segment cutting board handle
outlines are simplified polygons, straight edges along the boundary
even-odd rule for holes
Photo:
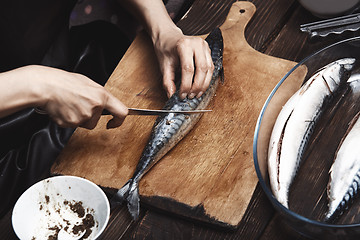
[[[247,24],[256,12],[256,8],[254,4],[250,2],[244,1],[240,1],[242,2],[235,2],[232,6],[226,19],[224,23],[221,27],[222,30],[228,30],[231,28],[236,28],[234,29],[238,34],[242,33],[243,34],[245,30],[245,28]]]

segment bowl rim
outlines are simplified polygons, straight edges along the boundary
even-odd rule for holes
[[[262,176],[258,162],[257,145],[260,127],[262,122],[263,117],[269,103],[276,92],[281,85],[288,77],[294,71],[308,60],[314,56],[328,49],[344,43],[360,40],[360,36],[348,38],[334,43],[320,49],[309,55],[296,64],[293,68],[286,73],[282,79],[278,82],[269,95],[266,100],[261,110],[258,118],[256,124],[254,133],[253,144],[253,155],[255,168],[258,179],[261,186],[267,196],[273,205],[278,208],[283,212],[287,213],[292,217],[301,221],[322,227],[341,228],[347,228],[360,227],[360,223],[350,224],[332,224],[310,219],[298,214],[283,206],[273,195],[271,191],[266,184]]]
[[[76,181],[87,182],[85,183],[89,184],[94,187],[101,196],[105,201],[106,207],[106,218],[104,223],[102,227],[98,229],[98,233],[94,236],[94,240],[101,236],[108,224],[110,216],[110,204],[108,199],[105,193],[104,192],[98,185],[91,181],[85,178],[77,176],[69,175],[59,175],[57,176],[51,176],[47,178],[40,180],[29,187],[20,195],[15,204],[12,211],[11,221],[13,229],[16,235],[18,236],[14,224],[14,210],[20,198],[30,189],[36,185],[43,183],[49,180],[62,178],[67,179],[76,179]]]
[[[333,8],[327,9],[327,11],[322,8],[318,6],[311,5],[310,3],[314,2],[315,1],[303,0],[298,0],[299,4],[315,16],[322,18],[326,18],[339,16],[343,14],[349,14],[353,13],[350,11],[356,10],[356,8],[360,6],[360,2],[359,0],[351,1],[347,1],[347,5],[344,5],[342,9],[340,11],[337,5],[336,8]]]

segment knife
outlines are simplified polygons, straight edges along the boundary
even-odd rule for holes
[[[128,115],[161,115],[169,113],[184,114],[194,114],[210,112],[213,110],[192,110],[184,111],[164,110],[160,110],[144,109],[132,108],[128,108]],[[103,115],[111,115],[110,111],[104,110],[102,114]]]
[[[160,110],[142,109],[132,108],[128,108],[128,115],[161,115],[169,113],[184,114],[190,114],[203,113],[210,112],[213,110],[193,110],[183,111],[165,110]]]
[[[132,108],[128,108],[128,115],[161,115],[169,113],[182,114],[196,114],[210,112],[213,110],[192,110],[184,111],[164,110],[160,110],[144,109]],[[46,111],[39,108],[35,108],[35,112],[39,113],[40,114],[47,115],[47,113]],[[108,110],[104,109],[102,112],[102,115],[112,115]]]

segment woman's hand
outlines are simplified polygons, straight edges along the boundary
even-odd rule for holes
[[[172,27],[172,28],[162,32],[157,38],[153,40],[156,53],[159,61],[160,67],[163,77],[163,85],[169,98],[174,93],[176,89],[174,81],[176,72],[180,69],[181,73],[181,83],[179,91],[180,98],[184,99],[187,95],[189,98],[200,97],[207,89],[210,83],[214,67],[211,57],[211,53],[208,45],[206,41],[199,37],[187,36],[184,35],[179,28]]]
[[[50,78],[50,74],[55,75],[52,73],[48,72],[47,68],[40,77],[48,76],[49,83],[47,87],[48,95],[47,100],[42,107],[46,110],[56,123],[57,123],[61,126],[69,127],[80,126],[85,128],[92,129],[95,127],[104,109],[107,109],[114,117],[108,124],[109,128],[117,127],[121,125],[126,116],[128,111],[125,105],[112,95],[104,88],[83,75],[59,70],[56,70],[56,78]]]
[[[26,66],[0,75],[0,86],[5,87],[6,82],[11,83],[9,95],[3,95],[1,100],[6,101],[8,105],[4,105],[0,112],[13,112],[25,107],[39,107],[46,111],[53,120],[62,127],[75,127],[79,126],[90,129],[95,127],[104,109],[107,109],[114,117],[108,123],[107,127],[112,128],[120,126],[124,120],[128,113],[127,107],[100,85],[83,75],[43,66]]]
[[[176,88],[174,83],[175,79],[175,74],[179,68],[181,72],[181,85],[179,91],[181,98],[190,97],[188,98],[199,97],[205,92],[209,85],[214,68],[209,48],[207,42],[198,37],[185,36],[182,32],[173,22],[167,12],[162,0],[153,0],[149,1],[139,0],[119,0],[117,1],[125,7],[136,16],[143,25],[151,37],[159,62],[161,71],[163,75],[163,84],[169,98],[175,92]]]

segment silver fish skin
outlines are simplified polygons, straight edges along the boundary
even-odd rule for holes
[[[304,150],[311,135],[314,127],[323,110],[326,103],[337,90],[341,84],[345,83],[348,77],[348,73],[353,67],[356,60],[352,58],[345,58],[331,63],[322,68],[309,79],[286,103],[280,112],[274,125],[270,139],[268,154],[268,170],[271,189],[276,199],[284,206],[288,209],[288,194],[290,186],[295,176],[300,164]]]
[[[329,174],[330,174],[327,188],[328,204],[328,209],[324,221],[327,222],[331,222],[343,214],[344,211],[349,207],[355,196],[359,193],[360,181],[360,150],[359,146],[360,138],[360,112],[355,115],[355,116],[350,123],[346,133],[342,139],[336,152],[334,161],[330,169]]]
[[[352,93],[358,94],[360,91],[360,75],[359,73],[355,73],[351,75],[347,82],[351,89]]]
[[[132,177],[114,196],[113,201],[123,202],[127,202],[128,209],[133,218],[137,219],[139,215],[139,196],[138,185],[140,180],[147,171],[155,164],[169,151],[191,130],[203,114],[180,114],[168,113],[158,117],[154,125],[148,142],[144,150]],[[222,60],[223,52],[223,39],[220,29],[217,28],[211,32],[205,40],[207,41],[211,50],[212,59],[215,67],[210,84],[208,88],[201,97],[191,99],[187,98],[180,100],[178,91],[167,101],[163,109],[167,110],[182,111],[201,109],[205,109],[215,94],[217,88],[223,72]]]

